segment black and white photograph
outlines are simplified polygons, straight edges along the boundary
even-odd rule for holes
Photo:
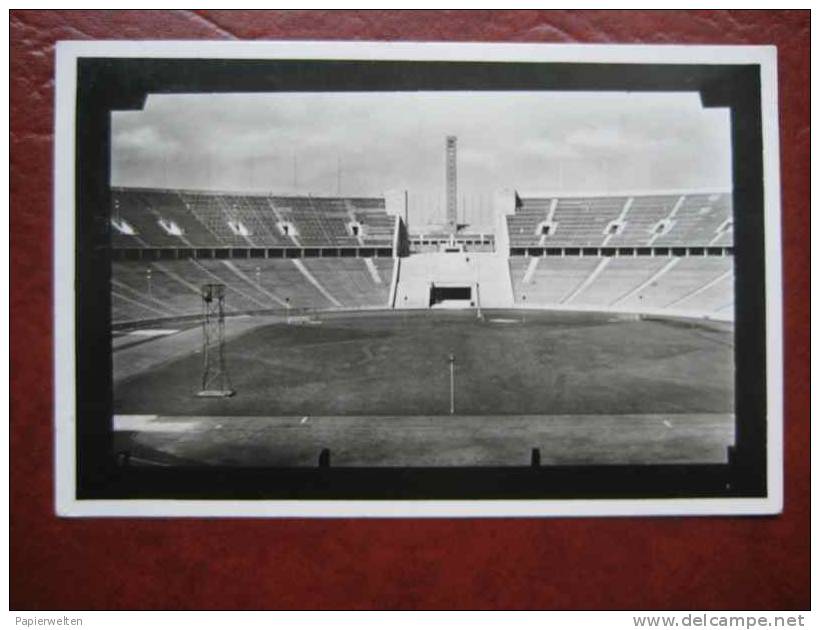
[[[57,328],[57,511],[63,515],[368,516],[772,513],[781,510],[781,464],[778,157],[774,53],[765,47],[648,47],[471,45],[127,43],[66,44],[58,51],[55,261]]]

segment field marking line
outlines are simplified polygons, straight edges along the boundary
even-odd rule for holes
[[[198,420],[180,421],[158,421],[158,415],[138,415],[114,414],[112,420],[113,431],[123,431],[153,433],[184,433],[195,429],[201,424]]]
[[[127,332],[126,335],[133,336],[161,336],[174,334],[180,331],[177,329],[140,329]]]

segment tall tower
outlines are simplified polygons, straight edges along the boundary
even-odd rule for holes
[[[451,233],[457,232],[457,136],[446,136],[446,193],[447,227]]]
[[[225,319],[224,315],[225,285],[221,284],[204,284],[201,289],[202,307],[203,343],[202,347],[203,363],[203,371],[200,391],[196,396],[212,398],[221,398],[233,396],[234,392],[227,370],[224,353],[224,337]]]

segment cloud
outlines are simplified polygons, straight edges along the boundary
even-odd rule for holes
[[[408,189],[413,213],[431,217],[440,206],[444,188],[444,139],[448,133],[459,137],[459,189],[471,213],[481,214],[481,206],[496,188],[513,186],[528,190],[574,191],[582,189],[603,193],[616,189],[725,188],[731,183],[729,120],[727,110],[703,110],[696,94],[560,93],[544,92],[405,92],[397,93],[302,93],[150,96],[143,111],[114,113],[112,125],[112,182],[121,185],[152,185],[192,188],[335,194],[340,180],[342,194],[377,195],[389,189]]]

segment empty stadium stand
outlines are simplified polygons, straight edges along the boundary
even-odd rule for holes
[[[395,259],[338,258],[333,260],[313,259],[206,260],[181,260],[145,262],[114,262],[112,272],[112,316],[115,323],[199,315],[201,310],[200,286],[206,283],[220,283],[226,286],[225,308],[229,314],[272,311],[283,312],[338,308],[386,308]]]
[[[416,253],[399,265],[401,226],[399,218],[386,212],[385,198],[290,196],[133,188],[112,189],[111,242],[114,250],[111,288],[113,321],[119,323],[198,315],[201,309],[200,288],[205,283],[225,284],[227,313],[376,308],[427,308],[426,290],[455,271],[446,253]],[[468,274],[471,286],[482,287],[482,303],[506,306],[648,312],[665,311],[731,319],[733,315],[733,222],[731,194],[703,192],[644,195],[516,197],[514,212],[505,218],[510,251],[476,254]],[[411,287],[417,275],[420,290]],[[491,274],[499,262],[499,274]]]
[[[652,256],[642,257],[569,256],[565,257],[510,257],[509,262],[515,301],[518,306],[561,308],[571,309],[578,307],[604,311],[655,312],[664,310],[727,319],[732,318],[733,290],[733,258],[729,256],[713,257],[698,257]]]
[[[128,188],[113,188],[112,193],[112,246],[116,248],[158,247],[163,248],[198,247],[392,247],[397,229],[397,218],[386,213],[384,198],[285,196]]]
[[[511,247],[703,247],[713,245],[732,246],[731,227],[732,207],[730,194],[722,193],[642,195],[609,197],[542,197],[520,198],[515,212],[506,218]]]

